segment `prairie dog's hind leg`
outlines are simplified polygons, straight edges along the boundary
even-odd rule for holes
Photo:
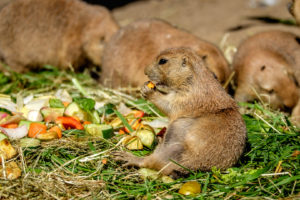
[[[119,161],[123,161],[126,163],[122,166],[135,166],[143,168],[149,168],[154,169],[158,171],[162,170],[161,173],[165,175],[169,175],[173,173],[175,171],[182,171],[182,168],[170,161],[170,159],[175,160],[175,161],[180,163],[179,159],[181,155],[182,149],[181,145],[177,144],[169,145],[165,145],[163,144],[155,150],[154,153],[148,156],[144,157],[138,157],[128,152],[115,152],[113,153],[114,157],[115,160]]]

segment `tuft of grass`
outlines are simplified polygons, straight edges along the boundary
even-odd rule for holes
[[[13,141],[13,145],[19,150],[19,156],[12,159],[18,162],[22,170],[22,177],[14,181],[0,180],[0,197],[4,199],[206,199],[276,199],[290,197],[295,199],[299,198],[300,192],[299,182],[300,178],[300,156],[293,156],[294,151],[300,150],[300,131],[290,123],[286,114],[272,110],[258,103],[239,105],[246,111],[243,115],[247,128],[248,134],[247,147],[242,157],[236,166],[224,171],[213,168],[211,172],[204,172],[198,171],[187,176],[170,183],[164,183],[160,180],[142,179],[136,168],[124,168],[111,158],[111,151],[123,150],[117,136],[108,140],[87,136],[84,131],[76,130],[65,131],[62,139],[45,142],[39,147],[33,148],[20,148],[17,141]],[[45,71],[34,73],[17,74],[12,72],[6,73],[0,73],[0,93],[10,94],[14,98],[18,93],[25,96],[30,94],[53,93],[60,88],[68,90],[73,97],[80,96],[84,93],[95,100],[112,104],[106,104],[111,110],[110,114],[116,116],[113,112],[113,105],[123,102],[130,107],[145,110],[148,114],[147,119],[159,118],[162,114],[149,102],[127,94],[119,90],[113,90],[101,87],[86,74],[77,74],[72,72],[62,71],[49,66]],[[192,180],[196,180],[201,184],[202,192],[194,196],[184,196],[178,193],[178,184],[186,182]],[[135,155],[145,155],[151,153],[151,150],[134,151]],[[74,78],[79,81],[80,86],[73,85]],[[107,159],[107,164],[102,163],[102,159]]]

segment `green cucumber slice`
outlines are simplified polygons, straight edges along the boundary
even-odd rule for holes
[[[88,119],[88,113],[81,109],[77,103],[73,102],[69,104],[65,110],[64,114],[67,116],[73,117],[77,117],[82,121],[87,121]]]
[[[151,148],[152,147],[155,140],[155,136],[153,132],[149,130],[145,129],[143,130],[138,130],[136,134],[140,139],[143,145],[149,148]]]
[[[0,141],[2,141],[4,139],[8,139],[8,137],[4,134],[0,132]]]
[[[91,135],[96,136],[103,137],[101,138],[108,139],[114,136],[113,131],[113,127],[111,125],[101,124],[88,124],[84,126],[86,132]]]
[[[36,147],[40,145],[41,141],[39,139],[31,138],[24,138],[20,139],[20,146],[24,148],[29,147]]]
[[[101,123],[101,120],[97,111],[95,109],[92,113],[92,121],[91,119],[92,122],[97,124]]]

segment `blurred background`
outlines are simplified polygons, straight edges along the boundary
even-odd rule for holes
[[[231,45],[236,46],[243,39],[259,31],[274,29],[286,30],[300,34],[299,28],[289,25],[294,22],[292,17],[288,11],[287,5],[290,0],[142,0],[138,1],[130,0],[119,1],[99,0],[84,0],[89,3],[103,5],[112,10],[113,15],[121,26],[127,25],[131,22],[141,18],[161,18],[202,38],[219,45]],[[224,42],[221,44],[222,38]]]

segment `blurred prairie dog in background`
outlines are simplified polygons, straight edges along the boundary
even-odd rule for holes
[[[176,47],[189,47],[195,50],[198,54],[205,61],[206,65],[216,76],[222,84],[228,79],[231,71],[227,62],[221,51],[216,46],[193,35],[183,30],[177,28],[162,20],[154,19],[142,19],[134,22],[122,28],[115,34],[107,45],[104,51],[102,74],[100,79],[105,86],[112,87],[137,86],[141,86],[148,79],[144,74],[144,70],[155,58],[163,50]]]
[[[40,68],[46,64],[52,65],[61,68],[66,68],[71,66],[77,69],[83,65],[91,64],[99,66],[102,64],[102,57],[104,45],[119,28],[119,27],[107,9],[100,6],[90,5],[79,0],[14,0],[0,11],[0,56],[3,62],[12,67],[13,71],[22,72],[35,68]]]
[[[235,80],[237,87],[234,98],[238,101],[245,102],[259,99],[276,109],[286,110],[286,108],[292,110],[292,121],[296,124],[300,125],[300,52],[299,37],[291,33],[273,30],[274,31],[267,31],[255,34],[241,43],[235,56],[233,62],[233,67],[236,72]]]

